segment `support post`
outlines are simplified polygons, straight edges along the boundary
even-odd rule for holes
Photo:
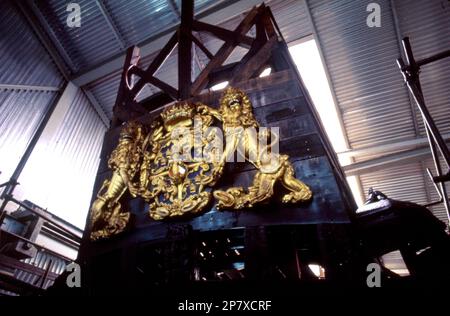
[[[194,11],[194,0],[182,0],[181,23],[178,33],[179,38],[178,43],[178,70],[179,76],[178,83],[179,99],[181,100],[190,98],[191,93],[191,88],[192,82],[191,78],[192,62],[192,40],[190,36],[192,32],[192,28]]]

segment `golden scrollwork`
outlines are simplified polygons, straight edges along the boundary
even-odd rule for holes
[[[201,212],[211,200],[211,194],[210,189],[221,175],[221,171],[217,171],[218,163],[201,159],[194,159],[191,149],[194,147],[195,121],[201,122],[198,141],[203,144],[208,142],[206,130],[212,124],[212,118],[208,115],[198,115],[195,105],[184,103],[177,103],[163,111],[160,117],[162,122],[159,128],[157,139],[152,140],[150,148],[144,151],[144,160],[146,164],[141,167],[141,171],[145,169],[148,173],[141,182],[141,191],[144,198],[150,205],[150,217],[156,220],[188,214],[195,214]],[[181,157],[182,153],[186,153],[189,157]]]
[[[122,209],[120,199],[127,190],[134,197],[139,196],[149,204],[149,214],[152,219],[158,220],[185,215],[196,215],[205,210],[214,197],[217,201],[217,209],[237,210],[268,201],[273,196],[275,183],[280,182],[288,192],[282,198],[283,203],[295,203],[311,199],[312,193],[307,185],[295,178],[294,169],[287,155],[278,154],[273,147],[278,138],[272,133],[260,127],[253,114],[253,108],[249,97],[241,90],[234,88],[228,88],[221,97],[219,109],[215,109],[200,103],[194,104],[179,102],[166,108],[150,127],[148,134],[145,127],[135,122],[128,123],[123,127],[118,145],[111,155],[109,166],[113,171],[112,178],[105,181],[91,210],[92,233],[91,239],[105,238],[123,231],[127,225],[130,214]],[[233,159],[235,152],[256,167],[256,174],[250,187],[233,187],[226,190],[213,190],[223,173],[225,163]],[[220,140],[221,148],[211,145]]]
[[[142,124],[135,122],[129,122],[125,124],[120,133],[118,145],[111,154],[107,164],[112,171],[112,177],[104,181],[94,202],[91,208],[91,233],[90,238],[93,240],[105,238],[122,232],[126,227],[129,221],[130,216],[129,212],[124,211],[119,201],[127,190],[135,197],[138,193],[138,188],[132,181],[140,167],[142,152],[142,146],[145,135],[145,129]]]

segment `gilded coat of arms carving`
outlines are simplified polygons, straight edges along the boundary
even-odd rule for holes
[[[130,215],[128,211],[123,209],[120,200],[127,190],[132,197],[142,197],[149,205],[149,215],[154,221],[186,215],[194,216],[202,213],[215,199],[218,210],[235,210],[249,208],[273,198],[275,183],[280,182],[287,191],[282,198],[283,203],[295,203],[310,200],[313,194],[308,186],[296,178],[288,156],[280,154],[274,149],[278,138],[265,128],[260,127],[253,114],[253,108],[249,98],[243,91],[235,88],[229,88],[223,93],[218,110],[201,103],[194,104],[179,102],[168,107],[160,115],[149,127],[136,122],[128,122],[123,126],[118,145],[111,155],[109,162],[109,166],[113,173],[111,178],[105,181],[91,209],[91,240],[107,238],[123,231],[127,226]],[[247,188],[233,187],[225,190],[215,189],[216,184],[223,174],[225,164],[234,161],[235,155],[252,164],[257,170],[251,186]]]

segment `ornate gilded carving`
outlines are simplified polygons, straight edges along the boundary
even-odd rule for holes
[[[145,199],[150,205],[150,216],[156,220],[187,214],[195,214],[201,212],[211,200],[210,188],[215,184],[221,173],[217,168],[217,162],[204,159],[194,159],[191,150],[194,144],[194,135],[198,134],[200,138],[195,141],[205,145],[208,141],[206,131],[213,121],[208,115],[198,115],[196,106],[186,103],[177,103],[164,111],[161,115],[162,123],[158,130],[157,139],[152,140],[150,148],[144,151],[144,163],[140,169],[148,171],[148,176],[144,176],[141,182],[141,188]],[[184,153],[188,157],[183,157]]]
[[[94,240],[103,238],[120,233],[126,228],[129,220],[130,214],[123,210],[119,200],[127,190],[135,197],[138,193],[139,189],[132,181],[140,167],[140,163],[142,155],[142,146],[145,134],[144,128],[140,123],[134,122],[129,122],[124,125],[121,131],[118,144],[114,151],[112,152],[108,161],[108,166],[113,172],[111,178],[104,181],[94,202],[91,208],[91,239]]]
[[[91,239],[105,238],[123,231],[129,219],[129,213],[122,210],[119,200],[127,190],[134,196],[139,196],[149,203],[149,214],[152,219],[157,220],[189,214],[194,216],[205,210],[213,196],[217,201],[217,208],[234,210],[252,207],[257,204],[267,201],[273,196],[275,183],[280,182],[288,191],[282,198],[283,203],[293,203],[309,200],[312,196],[311,190],[302,182],[295,178],[294,171],[288,156],[278,154],[274,145],[279,140],[275,134],[259,126],[253,114],[253,109],[249,98],[242,90],[228,87],[221,99],[219,108],[215,109],[203,104],[177,103],[165,109],[158,118],[153,122],[149,133],[144,133],[144,127],[137,123],[128,123],[123,128],[118,146],[113,152],[108,164],[113,171],[112,179],[106,180],[92,208],[92,217],[93,229]],[[222,175],[226,161],[234,161],[235,154],[243,161],[251,162],[257,170],[251,186],[247,188],[239,187],[212,191],[215,185]]]
[[[268,146],[266,141],[261,142],[261,138],[272,138],[266,133],[256,133],[254,128],[260,127],[253,115],[253,109],[249,98],[242,90],[234,88],[228,88],[221,99],[219,112],[204,106],[202,109],[203,113],[214,113],[215,117],[222,121],[227,141],[221,163],[225,161],[226,157],[241,149],[244,157],[258,169],[252,184],[247,190],[241,187],[230,188],[225,191],[219,190],[214,191],[214,197],[218,200],[217,209],[240,209],[253,206],[258,203],[266,201],[272,197],[275,183],[279,180],[290,192],[282,197],[282,201],[287,204],[310,200],[313,194],[307,185],[294,177],[294,170],[286,155],[281,155],[271,151],[272,144],[278,140],[272,140]]]

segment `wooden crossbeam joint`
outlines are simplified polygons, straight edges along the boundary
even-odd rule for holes
[[[221,66],[237,46],[247,47],[249,50],[240,63],[233,68],[231,83],[250,79],[262,67],[266,64],[270,57],[273,48],[281,34],[270,10],[263,4],[258,7],[254,7],[239,24],[233,32],[229,30],[203,22],[193,20],[193,1],[183,1],[184,16],[180,26],[146,69],[142,69],[137,66],[139,56],[137,47],[132,47],[128,49],[114,110],[116,117],[123,116],[129,106],[130,112],[141,113],[147,110],[134,100],[138,94],[147,83],[155,86],[174,99],[187,99],[200,93],[208,83],[210,75]],[[155,77],[154,75],[175,48],[178,43],[178,67],[179,85],[177,89]],[[191,78],[192,64],[192,43],[198,46],[210,60],[208,64],[193,82]],[[223,40],[223,44],[215,55],[196,37],[192,34],[193,30],[199,32],[207,32]],[[256,39],[245,34],[255,25],[256,27]],[[138,81],[131,87],[130,80],[132,75],[139,76]]]

